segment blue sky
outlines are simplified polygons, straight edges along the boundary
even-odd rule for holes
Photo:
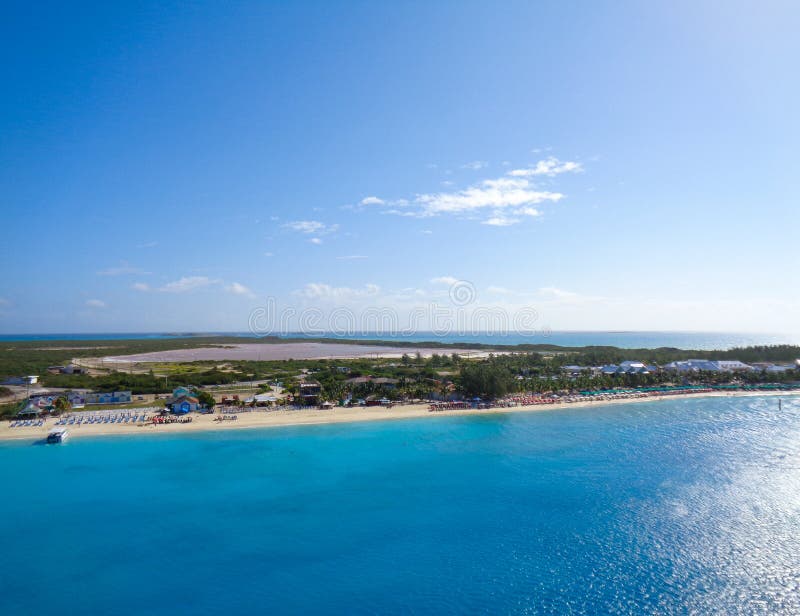
[[[0,333],[183,330],[245,330],[252,310],[275,298],[277,306],[331,310],[387,307],[402,313],[450,300],[453,281],[469,282],[471,308],[536,309],[536,328],[765,331],[793,333],[800,303],[797,196],[800,192],[800,82],[795,77],[800,49],[800,9],[791,2],[601,2],[215,3],[112,3],[91,6],[8,4],[0,32],[4,93],[0,100],[0,200],[4,232],[0,289]]]

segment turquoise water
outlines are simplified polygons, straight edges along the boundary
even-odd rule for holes
[[[794,333],[767,334],[759,333],[685,332],[610,331],[548,331],[528,334],[454,334],[440,335],[430,332],[419,332],[412,334],[380,335],[374,333],[352,334],[341,336],[325,334],[329,338],[415,342],[428,342],[508,345],[527,344],[549,344],[572,347],[579,346],[614,346],[622,348],[651,348],[668,347],[699,350],[721,350],[737,347],[782,344],[800,344],[800,334]],[[190,334],[138,333],[28,334],[0,335],[0,342],[48,340],[77,340],[163,339],[194,337],[200,335],[226,335],[253,338],[253,333],[229,332],[225,333]],[[321,334],[307,335],[292,332],[286,336],[297,338],[310,337],[318,338]]]
[[[115,437],[73,440],[62,446],[0,444],[0,547],[0,614],[119,614],[338,613],[342,614],[567,613],[800,613],[800,398],[784,398],[780,413],[776,397],[671,400],[605,407],[477,417],[435,417],[418,420],[171,436]]]

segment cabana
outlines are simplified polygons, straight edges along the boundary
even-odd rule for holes
[[[29,401],[24,407],[17,412],[16,417],[21,419],[25,418],[29,418],[38,417],[43,410],[37,405]]]

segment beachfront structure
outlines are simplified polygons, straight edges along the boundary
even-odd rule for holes
[[[29,401],[16,413],[16,417],[21,418],[25,418],[38,417],[42,411],[42,407],[35,403],[31,400],[27,400]]]
[[[273,403],[277,402],[278,398],[271,394],[265,393],[257,394],[252,397],[245,400],[245,404],[252,404],[258,406],[267,406]]]
[[[85,394],[85,404],[89,405],[96,404],[126,404],[132,402],[132,391],[120,391],[118,392],[94,392]]]
[[[195,412],[199,410],[200,404],[198,399],[193,391],[186,387],[181,386],[174,389],[171,398],[166,402],[166,406],[170,408],[173,413],[184,414],[191,412]]]
[[[44,392],[35,394],[30,397],[30,402],[41,408],[52,407],[57,399],[64,396],[72,407],[80,407],[86,404],[86,394],[74,391],[70,391],[65,393],[61,392]]]
[[[173,413],[180,414],[186,414],[190,412],[197,412],[200,407],[199,399],[190,395],[182,395],[177,398],[173,398],[168,405],[171,409]]]
[[[316,406],[318,403],[318,398],[321,393],[321,386],[319,383],[309,382],[299,383],[298,390],[298,401],[301,405],[308,406]]]
[[[182,396],[191,396],[195,393],[189,388],[183,386],[179,386],[174,389],[172,393],[172,399],[176,399]]]

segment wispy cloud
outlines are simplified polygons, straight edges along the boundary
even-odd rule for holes
[[[486,209],[499,210],[507,208],[520,208],[546,202],[558,202],[564,197],[562,193],[536,190],[529,180],[522,178],[499,178],[484,181],[466,189],[453,192],[443,192],[418,195],[417,200],[421,207],[420,216],[434,216],[442,214],[461,214],[474,212]]]
[[[343,255],[341,256],[337,256],[336,259],[341,260],[357,260],[369,258],[365,255]]]
[[[316,245],[319,245],[323,243],[323,241],[321,238],[315,237],[310,239],[309,238],[309,242]]]
[[[187,276],[166,284],[158,289],[161,291],[172,293],[183,293],[210,286],[219,282],[219,281],[203,276]]]
[[[107,303],[99,299],[89,299],[85,302],[87,307],[101,309],[107,307]]]
[[[485,168],[489,165],[487,161],[472,161],[462,165],[462,169],[479,170]]]
[[[340,301],[375,296],[380,293],[380,286],[373,284],[366,284],[363,288],[337,287],[322,283],[308,283],[301,289],[294,293],[307,299],[320,300],[331,300]]]
[[[266,257],[272,257],[275,255],[271,252],[265,252],[264,255]]]
[[[501,216],[494,216],[482,222],[482,224],[490,226],[502,227],[511,226],[517,224],[522,221],[518,218],[514,218],[500,215]]]
[[[563,161],[551,156],[527,168],[514,169],[499,177],[483,179],[463,189],[453,189],[416,194],[413,199],[385,199],[369,196],[361,201],[362,205],[369,204],[379,206],[383,214],[422,218],[448,215],[479,220],[486,226],[505,227],[520,223],[527,218],[540,216],[542,212],[536,205],[560,202],[566,196],[560,192],[541,188],[533,181],[538,177],[550,178],[564,173],[584,171],[581,164],[573,161]],[[486,161],[474,161],[461,167],[477,170],[486,168]],[[313,233],[313,227],[303,225],[304,232]],[[451,181],[447,179],[443,184],[448,187]]]
[[[155,241],[149,241],[137,245],[136,247],[140,249],[144,249],[156,247],[159,243]]]
[[[255,297],[253,291],[244,285],[237,282],[233,282],[226,286],[226,290],[230,293],[235,295],[239,295],[249,297]]]
[[[451,286],[459,282],[458,278],[451,276],[442,276],[436,277],[430,280],[431,283],[437,285],[442,285]]]
[[[313,220],[301,220],[285,223],[283,227],[301,233],[307,234],[322,235],[332,233],[339,229],[339,224],[333,224],[329,225],[319,221]]]
[[[554,157],[548,157],[547,159],[541,160],[531,167],[516,169],[509,171],[508,175],[516,177],[546,176],[553,177],[562,173],[575,172],[581,172],[583,169],[580,163],[572,161],[561,161]]]
[[[219,279],[215,279],[205,276],[186,276],[157,287],[154,287],[144,282],[136,282],[131,287],[133,290],[145,293],[151,292],[179,294],[192,292],[200,289],[215,288],[234,295],[250,297],[256,296],[251,289],[244,285],[238,282],[232,282],[228,283]]]

